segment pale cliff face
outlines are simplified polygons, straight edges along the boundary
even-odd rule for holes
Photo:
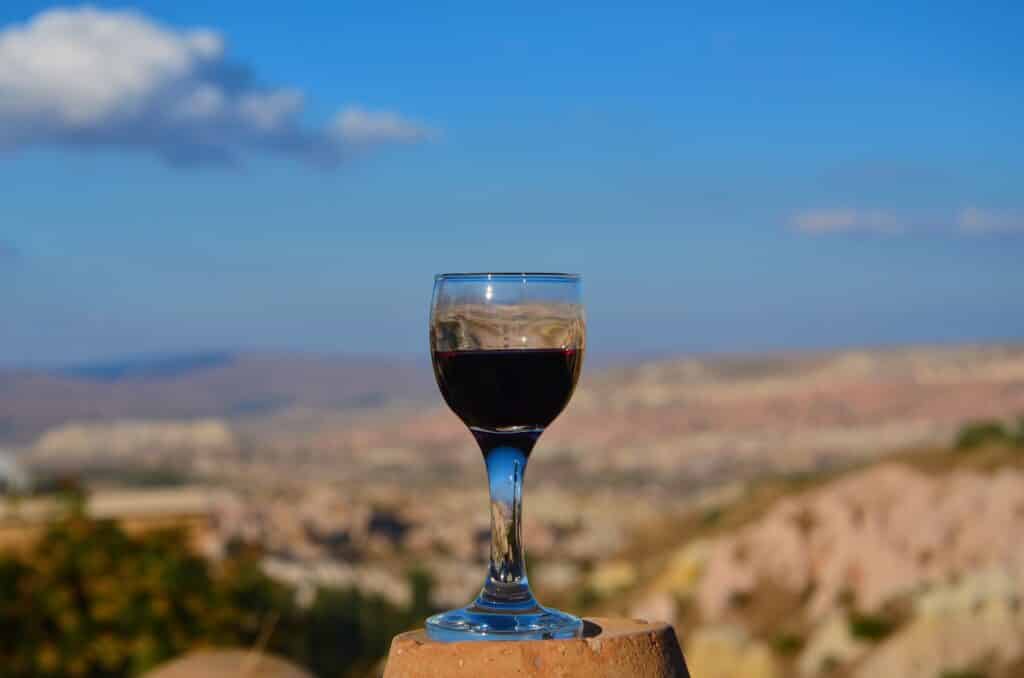
[[[47,432],[35,444],[33,452],[40,457],[78,457],[92,454],[129,455],[135,452],[152,452],[186,450],[220,450],[233,448],[236,443],[235,437],[225,421],[214,419],[203,419],[191,421],[170,422],[148,421],[119,421],[97,424],[68,424]]]
[[[1009,469],[990,474],[964,471],[936,478],[904,466],[883,464],[804,495],[784,500],[749,528],[714,542],[697,595],[703,615],[710,620],[722,619],[737,593],[752,593],[761,581],[773,581],[795,593],[811,590],[806,606],[811,617],[819,619],[839,604],[841,596],[851,596],[863,610],[877,610],[883,603],[922,585],[943,583],[956,575],[979,568],[1003,568],[1024,580],[1024,524],[1018,512],[1024,511],[1024,473]]]

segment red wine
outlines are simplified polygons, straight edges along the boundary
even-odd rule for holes
[[[434,351],[433,358],[435,375],[441,391],[450,408],[470,427],[495,431],[544,428],[554,420],[569,402],[577,381],[582,363],[582,351],[575,349],[507,349],[496,350]]]

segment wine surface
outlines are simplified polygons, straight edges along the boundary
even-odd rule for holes
[[[576,384],[582,363],[582,351],[575,349],[505,349],[496,350],[437,351],[433,352],[433,366],[439,387],[450,408],[470,427],[494,431],[505,431],[521,429],[542,429],[552,422],[569,402]]]

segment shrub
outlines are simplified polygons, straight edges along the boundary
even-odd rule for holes
[[[108,678],[137,675],[178,654],[206,645],[251,646],[257,644],[309,667],[321,678],[358,675],[385,655],[391,635],[419,624],[429,612],[430,577],[420,572],[411,574],[412,604],[400,609],[380,596],[364,594],[354,589],[320,591],[309,611],[297,607],[293,590],[268,578],[259,567],[258,553],[246,548],[217,566],[190,553],[183,532],[165,531],[129,537],[114,522],[89,519],[78,504],[50,527],[27,559],[0,556],[0,672],[5,678],[73,676]]]
[[[774,650],[779,654],[785,656],[791,656],[797,654],[803,649],[805,642],[803,637],[794,633],[781,632],[774,637],[772,643]]]
[[[995,420],[983,420],[969,423],[962,427],[956,437],[954,444],[956,450],[965,451],[973,449],[989,444],[1012,444],[1015,440],[1002,422]]]
[[[866,614],[853,612],[848,617],[850,634],[855,638],[872,642],[877,642],[890,635],[895,628],[895,624],[891,620],[879,615]]]

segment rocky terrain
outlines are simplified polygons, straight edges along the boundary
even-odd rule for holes
[[[789,487],[767,500],[752,492],[717,510],[716,521],[729,522],[731,512],[740,524],[719,530],[681,518],[676,547],[619,560],[619,580],[631,585],[608,589],[600,571],[592,584],[605,587],[606,603],[637,616],[673,619],[679,624],[695,676],[902,676],[928,678],[948,676],[1016,676],[1024,663],[1024,522],[1024,446],[978,451],[935,452],[927,462],[909,457],[848,472],[804,490]]]
[[[850,351],[816,354],[673,359],[603,370],[587,370],[568,410],[542,438],[527,472],[524,528],[532,580],[545,601],[581,612],[625,614],[677,622],[694,672],[698,676],[892,676],[1012,678],[1024,665],[1020,582],[1024,579],[1024,453],[1006,442],[970,452],[949,450],[958,429],[973,419],[1014,422],[1024,411],[1024,347],[983,346]],[[324,372],[317,398],[287,380],[291,398],[263,411],[230,412],[200,407],[190,417],[154,417],[147,398],[121,416],[68,417],[10,448],[6,460],[38,476],[73,474],[104,484],[133,481],[135,471],[158,472],[231,490],[216,509],[212,556],[246,543],[261,545],[265,570],[310,597],[319,585],[353,586],[406,602],[410,568],[425,569],[433,575],[435,605],[465,604],[482,580],[489,531],[483,467],[470,435],[434,394],[341,406],[326,397],[331,375]],[[175,394],[176,402],[198,384],[223,386],[236,364],[203,367],[186,375],[89,375],[84,392]],[[262,394],[288,391],[270,378]],[[368,393],[353,380],[344,394]],[[196,402],[215,402],[208,392]]]
[[[826,467],[901,448],[946,441],[964,420],[1009,416],[1024,411],[1024,352],[1021,348],[983,347],[939,349],[922,348],[809,355],[668,360],[585,374],[569,408],[543,437],[533,463],[544,468],[544,477],[562,477],[566,482],[606,484],[624,479],[692,487],[771,472]],[[308,414],[298,427],[286,413],[242,431],[288,455],[297,452],[308,455],[318,474],[335,461],[344,474],[382,469],[422,476],[430,465],[478,465],[471,437],[439,401],[436,405],[320,418]]]

